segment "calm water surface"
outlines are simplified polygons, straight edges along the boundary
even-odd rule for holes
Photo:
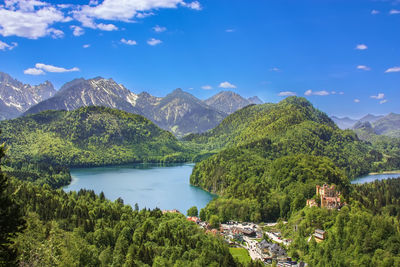
[[[83,188],[93,190],[97,193],[103,191],[107,199],[114,200],[120,197],[124,200],[124,203],[133,206],[138,203],[140,209],[144,208],[177,209],[185,214],[190,207],[195,206],[199,209],[205,207],[208,202],[212,200],[215,196],[199,188],[190,185],[189,180],[194,164],[175,165],[167,167],[153,164],[136,164],[131,166],[75,169],[71,169],[72,183],[63,189],[66,191],[77,191]]]
[[[353,184],[359,184],[372,182],[376,180],[382,180],[390,178],[395,178],[400,177],[400,173],[393,173],[389,174],[382,174],[368,175],[360,177],[350,182]]]

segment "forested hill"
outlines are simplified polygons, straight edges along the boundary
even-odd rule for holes
[[[67,193],[62,190],[54,190],[46,186],[38,186],[12,179],[7,183],[0,170],[0,192],[2,221],[0,220],[1,231],[0,266],[17,266],[15,261],[21,266],[172,266],[242,266],[239,262],[235,261],[229,252],[228,246],[221,239],[206,233],[194,223],[189,221],[182,214],[162,214],[161,210],[157,209],[151,211],[146,209],[139,211],[138,207],[133,208],[129,205],[124,205],[120,198],[113,202],[106,199],[103,193],[98,196],[93,191],[83,190]]]
[[[138,162],[145,162],[182,161],[185,151],[174,136],[170,133],[161,129],[149,120],[142,116],[104,107],[88,106],[72,111],[47,111],[37,114],[6,121],[0,123],[2,141],[7,145],[9,158],[13,161],[34,162],[73,167],[80,166],[92,166]]]
[[[231,150],[251,151],[252,153],[261,154],[268,159],[275,159],[279,157],[301,153],[319,156],[326,156],[333,160],[337,166],[345,169],[350,178],[369,172],[372,159],[367,153],[372,150],[370,145],[358,139],[354,132],[347,130],[340,130],[326,114],[316,109],[306,99],[297,97],[290,97],[276,104],[267,104],[247,107],[227,117],[222,123],[212,130],[206,133],[187,136],[184,140],[205,145],[210,149],[227,149],[225,153]]]
[[[340,130],[328,116],[315,108],[305,98],[290,97],[277,104],[270,104],[247,107],[225,119],[217,128],[203,135],[192,135],[185,139],[193,142],[204,143],[209,142],[214,148],[224,147],[219,153],[199,163],[195,167],[191,176],[191,183],[222,196],[210,203],[207,207],[208,215],[218,213],[223,219],[235,218],[243,220],[254,219],[269,220],[287,216],[292,212],[304,206],[307,198],[314,196],[316,183],[334,183],[340,186],[345,193],[348,186],[348,177],[352,178],[368,172],[377,166],[384,167],[386,158],[380,152],[373,150],[372,145],[358,139],[354,132]],[[234,211],[230,214],[223,214],[223,210],[229,212]]]

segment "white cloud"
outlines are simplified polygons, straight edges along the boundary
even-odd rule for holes
[[[386,96],[385,95],[384,93],[378,93],[378,95],[374,96],[376,95],[370,96],[370,98],[377,99],[382,99]]]
[[[100,23],[96,25],[96,28],[104,31],[113,31],[118,30],[118,27],[113,24],[106,24]]]
[[[293,96],[298,95],[294,92],[290,91],[283,91],[279,93],[278,96]]]
[[[381,12],[379,10],[375,10],[375,9],[371,11],[371,14],[374,15],[378,14]]]
[[[234,29],[226,29],[225,32],[230,33],[237,31]]]
[[[339,92],[339,95],[344,95],[344,92],[340,91],[342,92]]]
[[[279,72],[282,70],[278,69],[280,68],[274,67],[270,69],[270,71]]]
[[[65,22],[66,20],[63,13],[50,4],[44,2],[33,0],[6,0],[4,6],[0,6],[0,35],[7,36],[14,36],[23,37],[31,39],[35,39],[50,35],[54,38],[59,38],[65,34],[57,29],[51,28],[51,25],[57,22]]]
[[[354,99],[355,104],[356,103],[360,103],[360,100],[356,98],[357,99]]]
[[[181,3],[182,5],[191,9],[198,10],[202,10],[202,8],[199,2],[197,1],[193,1],[195,2],[187,3],[183,2]]]
[[[385,99],[383,100],[382,100],[378,103],[383,104],[387,102],[387,100]]]
[[[213,89],[212,86],[208,85],[205,85],[201,87],[203,90],[209,90]]]
[[[153,26],[153,30],[158,33],[160,33],[165,31],[168,29],[166,27],[162,27],[158,25],[157,24],[154,28]]]
[[[71,25],[70,27],[73,31],[73,35],[76,36],[80,36],[84,34],[85,33],[84,29],[80,27],[75,25]]]
[[[8,44],[4,42],[0,41],[0,50],[4,51],[7,50],[11,50],[18,46],[19,45],[15,42],[10,43],[12,44]]]
[[[360,50],[364,50],[368,49],[368,46],[364,44],[358,44],[355,49]]]
[[[395,9],[391,9],[393,10],[390,10],[389,14],[392,15],[400,14],[400,10]]]
[[[74,18],[83,23],[83,26],[93,28],[96,24],[94,20],[98,19],[105,20],[112,20],[117,21],[132,22],[135,17],[140,18],[150,15],[152,15],[152,10],[164,8],[176,8],[180,5],[195,9],[201,5],[196,1],[189,4],[184,2],[181,0],[133,0],[129,1],[125,0],[105,0],[99,4],[92,2],[92,4],[80,6],[77,10],[73,11]]]
[[[122,37],[121,42],[125,44],[133,46],[131,45],[137,45],[137,42],[134,40],[128,40],[124,38],[123,39]]]
[[[152,46],[154,46],[162,43],[162,41],[158,39],[152,38],[148,40],[147,43]]]
[[[228,89],[228,88],[232,89],[237,88],[236,86],[232,84],[227,81],[220,83],[219,87],[222,88]]]
[[[81,47],[86,48],[88,48],[92,45],[88,44],[85,44]]]
[[[358,64],[357,69],[366,71],[370,71],[372,69],[370,67],[363,65],[359,65]]]
[[[385,73],[400,72],[400,67],[398,66],[394,67],[393,67],[386,70]]]
[[[35,68],[41,70],[48,72],[60,73],[67,72],[73,72],[80,71],[79,68],[75,67],[70,69],[62,68],[63,67],[58,67],[50,65],[48,65],[41,63],[37,63],[36,65],[35,63]]]
[[[307,90],[304,94],[307,96],[315,95],[318,96],[325,96],[329,95],[329,92],[325,91],[326,90],[318,91]]]
[[[42,75],[46,73],[43,70],[35,68],[29,68],[25,70],[24,69],[24,74],[33,75]]]

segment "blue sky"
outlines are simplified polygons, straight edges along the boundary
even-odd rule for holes
[[[246,97],[257,95],[266,102],[278,102],[287,95],[305,96],[316,106],[331,115],[359,117],[367,113],[384,114],[391,112],[400,113],[400,0],[250,0],[133,0],[71,1],[8,0],[0,2],[0,71],[4,71],[26,83],[37,84],[49,79],[58,88],[66,82],[78,77],[91,78],[98,76],[112,78],[137,94],[145,90],[156,96],[162,96],[179,87],[203,99],[223,90],[232,90]]]

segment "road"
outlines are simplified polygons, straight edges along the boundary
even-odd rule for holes
[[[246,249],[249,251],[250,257],[254,260],[260,259],[261,260],[263,259],[261,255],[257,252],[257,246],[256,248],[257,242],[258,241],[249,238],[249,237],[244,236],[243,238],[247,245]]]
[[[274,234],[270,232],[265,232],[271,240],[272,240],[278,243],[282,243],[287,246],[289,245],[289,243],[280,239]]]

